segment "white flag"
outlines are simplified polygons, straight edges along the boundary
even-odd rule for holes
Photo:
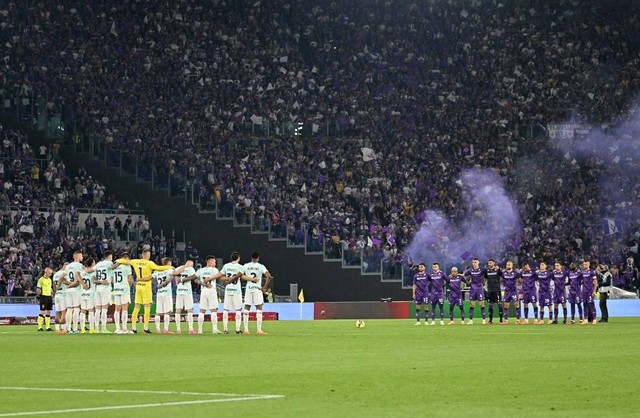
[[[377,156],[374,150],[370,148],[365,147],[361,148],[361,149],[363,161],[367,162],[368,161],[374,160],[378,157]]]

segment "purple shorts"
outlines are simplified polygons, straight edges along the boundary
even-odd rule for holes
[[[418,292],[417,290],[414,300],[415,304],[427,304],[428,302],[428,296],[426,292]]]
[[[523,303],[527,304],[530,303],[534,304],[537,303],[537,298],[535,292],[529,292],[525,291],[523,294]]]
[[[543,292],[539,293],[539,300],[540,306],[550,306],[552,305],[552,301],[551,292]]]
[[[582,299],[579,293],[570,292],[569,295],[569,303],[574,304],[578,304],[582,303]]]
[[[553,299],[554,304],[562,304],[566,303],[566,294],[563,288],[562,291],[563,292],[554,292]]]
[[[472,287],[470,291],[469,298],[470,301],[484,301],[485,297],[485,293],[483,288],[478,288],[480,289],[474,288]]]
[[[589,292],[590,293],[583,293],[582,296],[582,302],[585,303],[592,303],[593,301],[593,294]]]
[[[451,307],[456,305],[461,306],[463,306],[463,301],[462,297],[451,297],[451,295],[448,299],[449,305]]]
[[[517,291],[505,290],[504,294],[503,301],[508,303],[511,302],[517,302],[518,300],[518,296]]]
[[[434,304],[440,304],[444,303],[444,295],[439,293],[432,293],[429,298],[431,303]]]

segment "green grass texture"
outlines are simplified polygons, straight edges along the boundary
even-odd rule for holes
[[[595,325],[482,325],[478,319],[475,325],[415,326],[413,320],[366,320],[365,328],[355,328],[355,321],[336,320],[316,321],[270,321],[263,324],[269,335],[255,335],[255,323],[250,324],[252,335],[211,335],[211,324],[206,322],[204,335],[103,335],[58,335],[37,331],[35,326],[0,326],[3,363],[0,379],[0,416],[141,417],[330,417],[501,416],[546,417],[550,416],[611,417],[638,416],[637,383],[640,376],[640,318],[611,318],[609,323]]]

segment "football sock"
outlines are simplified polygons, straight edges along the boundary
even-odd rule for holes
[[[566,322],[567,316],[567,307],[565,306],[563,306],[563,317]]]
[[[439,304],[440,314],[440,320],[444,320],[444,304],[442,303],[443,304]]]
[[[188,326],[189,331],[193,331],[194,320],[193,319],[193,314],[192,312],[188,312],[187,314],[187,318]]]
[[[465,315],[464,306],[462,305],[459,306],[461,316],[461,320],[464,321],[465,319]]]
[[[528,319],[529,315],[529,308],[528,303],[526,306],[525,304],[524,311],[524,318],[527,319]]]
[[[38,329],[42,328],[44,322],[44,318],[42,314],[40,314],[37,319],[37,325]]]
[[[235,314],[235,329],[236,331],[240,331],[241,329],[241,323],[242,319],[239,311],[236,311]]]
[[[517,303],[519,304],[515,306],[516,315],[516,319],[518,319],[518,321],[521,317],[521,311],[519,303]]]
[[[557,322],[559,313],[559,308],[557,307],[555,307],[554,310],[554,320],[556,320]]]
[[[115,311],[114,314],[114,319],[116,330],[120,330],[121,328],[121,312],[119,311]]]
[[[85,312],[81,312],[80,315],[80,327],[81,331],[85,331],[84,330],[86,323],[86,314]]]
[[[504,311],[502,305],[500,305],[499,304],[498,309],[500,320],[500,322],[503,322],[504,316]]]
[[[205,316],[205,314],[201,312],[200,312],[198,316],[198,332],[202,332]]]
[[[145,309],[143,317],[144,325],[144,329],[148,329],[149,328],[150,316],[150,308],[146,308],[145,306]]]
[[[216,332],[218,329],[218,318],[217,311],[212,311],[211,314],[211,318],[212,328],[213,332]]]
[[[108,316],[108,308],[104,308],[103,307],[101,316],[102,318],[102,323],[103,329],[107,330]]]
[[[484,306],[481,306],[481,314],[483,321],[486,317],[486,311]]]
[[[164,315],[164,329],[165,331],[169,331],[170,321],[170,313],[169,315],[168,313]]]
[[[73,310],[73,314],[74,320],[73,325],[74,325],[73,329],[76,330],[78,330],[78,326],[80,318],[80,308],[78,307],[74,307]]]
[[[533,307],[534,315],[534,319],[537,319],[538,315],[538,307],[536,306]]]
[[[227,310],[224,310],[223,313],[223,327],[224,331],[228,331],[228,327],[229,313]]]
[[[504,307],[506,308],[503,311],[504,316],[504,320],[507,321],[509,317],[509,308]]]
[[[122,325],[122,329],[126,330],[128,325],[128,315],[129,317],[128,310],[126,309],[122,311],[121,319]]]
[[[154,317],[155,326],[157,331],[158,331],[162,328],[160,326],[161,320],[160,322],[160,317],[157,313]]]
[[[136,323],[137,324],[139,312],[140,312],[140,307],[134,307],[132,314],[132,317],[131,322],[133,327],[135,328]]]
[[[419,305],[416,305],[415,313],[416,321],[416,322],[420,322],[420,309]]]
[[[494,309],[493,308],[493,304],[490,304],[489,307],[489,321],[492,322],[493,320]]]
[[[181,331],[181,315],[180,313],[176,313],[175,316],[176,327],[177,331]]]
[[[256,315],[257,327],[257,331],[262,331],[262,328],[263,314],[262,310],[257,310]]]
[[[248,324],[249,326],[249,311],[244,310],[242,314],[243,319],[244,329],[246,331],[250,330],[249,329]]]
[[[582,320],[583,320],[584,316],[582,308],[582,304],[578,303],[577,306],[578,311],[579,315],[579,319]]]
[[[473,320],[474,316],[474,312],[475,308],[474,306],[471,306],[469,310],[469,319],[472,320]]]
[[[437,304],[433,303],[431,305],[431,318],[433,322],[435,320],[436,312],[436,305]]]
[[[545,310],[544,307],[541,307],[540,309],[539,318],[540,320],[544,320],[544,314]]]

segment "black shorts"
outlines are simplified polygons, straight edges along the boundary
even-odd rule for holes
[[[488,303],[500,303],[502,302],[501,291],[488,291],[486,300],[487,298]]]
[[[52,310],[53,304],[53,300],[52,296],[40,296],[39,306],[41,311]]]

